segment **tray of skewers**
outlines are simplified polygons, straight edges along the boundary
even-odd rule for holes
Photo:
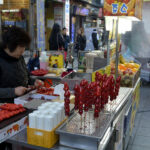
[[[25,108],[20,104],[16,105],[18,104],[7,103],[5,104],[0,105],[0,129],[1,129],[7,126],[12,123],[17,121],[22,118],[28,115],[32,110],[30,110]]]
[[[65,95],[64,93],[65,100],[64,98],[65,104],[64,102],[65,113],[67,117],[68,115],[68,122],[65,123],[56,131],[60,134],[68,133],[67,134],[72,136],[77,135],[89,137],[93,137],[96,139],[101,139],[104,135],[104,134],[111,122],[110,122],[113,115],[105,110],[106,105],[110,104],[110,108],[115,102],[119,94],[121,77],[119,76],[116,80],[112,75],[108,76],[105,74],[103,75],[98,72],[97,71],[95,79],[95,82],[90,82],[84,79],[79,82],[79,83],[75,84],[74,89],[75,100],[74,105],[75,112],[74,116],[70,118],[70,106],[69,108],[70,100],[70,90],[68,83],[64,83],[64,87]]]

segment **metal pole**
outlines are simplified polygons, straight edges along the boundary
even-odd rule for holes
[[[115,76],[117,79],[118,75],[118,64],[119,54],[119,50],[118,52],[119,47],[118,34],[118,27],[119,21],[119,17],[117,17],[116,26],[116,57],[115,61],[116,59],[115,64]]]
[[[3,13],[0,13],[0,35],[2,35],[2,15],[1,14]],[[0,36],[0,42],[2,42],[2,36]]]
[[[31,51],[35,50],[35,38],[34,25],[35,21],[34,14],[34,6],[35,0],[30,0],[30,4],[29,15],[29,32],[32,40],[31,43],[30,47]]]
[[[110,63],[110,42],[108,38],[107,45],[107,65],[111,64]]]

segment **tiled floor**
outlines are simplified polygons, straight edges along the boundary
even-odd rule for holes
[[[136,116],[135,123],[134,127],[133,134],[129,143],[128,150],[150,150],[150,85],[146,85],[148,86],[142,86],[141,89],[141,93],[140,106]]]

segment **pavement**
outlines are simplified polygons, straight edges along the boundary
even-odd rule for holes
[[[129,143],[128,148],[127,150],[150,150],[150,84],[146,84],[141,86],[140,99],[140,103],[139,108],[136,115],[134,127],[132,136]]]

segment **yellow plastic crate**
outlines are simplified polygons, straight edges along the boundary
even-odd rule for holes
[[[59,139],[59,135],[55,133],[56,129],[62,124],[64,123],[66,119],[64,120],[55,128],[51,131],[49,131],[37,129],[27,127],[27,138],[28,144],[29,144],[42,147],[47,148],[51,148],[56,144]]]

